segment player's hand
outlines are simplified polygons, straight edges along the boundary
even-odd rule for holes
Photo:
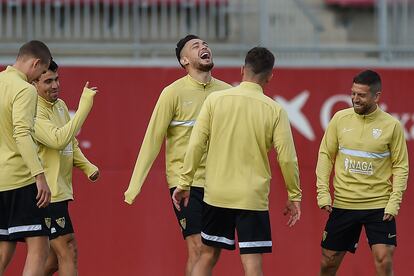
[[[37,203],[37,207],[42,208],[46,207],[49,205],[51,198],[51,193],[47,183],[46,180],[44,173],[40,173],[42,174],[38,174],[35,178],[36,180],[36,184],[38,192],[36,197]]]
[[[332,207],[329,205],[327,205],[323,207],[320,209],[324,210],[330,214],[332,211]]]
[[[87,81],[84,87],[92,90],[97,93],[98,92],[98,88],[96,87],[89,87],[89,81]]]
[[[90,180],[94,182],[97,181],[98,177],[99,179],[100,173],[98,169],[97,171],[96,171],[90,176],[89,177]]]
[[[295,225],[297,221],[299,221],[301,214],[300,202],[298,201],[292,201],[288,200],[286,203],[286,206],[283,212],[284,216],[289,215],[289,219],[287,223],[288,226],[291,227]]]
[[[172,197],[173,203],[175,207],[178,211],[181,211],[181,207],[180,204],[183,199],[184,201],[184,207],[187,207],[189,201],[190,191],[188,190],[183,190],[177,187],[176,188],[173,193]]]
[[[384,221],[390,221],[394,219],[394,216],[390,214],[386,213],[384,213],[383,220]]]

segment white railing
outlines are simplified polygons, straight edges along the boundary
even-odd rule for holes
[[[322,60],[337,57],[345,59],[366,57],[386,61],[397,59],[414,60],[414,12],[414,0],[378,0],[371,8],[371,18],[361,23],[361,27],[367,30],[365,37],[353,39],[351,35],[353,31],[344,23],[340,26],[335,9],[328,8],[327,0],[36,0],[0,0],[0,57],[14,54],[19,44],[32,39],[42,40],[51,45],[56,55],[73,56],[77,57],[92,56],[100,57],[104,56],[133,58],[162,58],[171,54],[171,50],[178,39],[189,33],[197,34],[215,46],[216,54],[228,57],[241,57],[250,46],[263,45],[273,49],[288,60]]]

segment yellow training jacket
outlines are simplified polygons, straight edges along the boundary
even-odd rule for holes
[[[385,208],[385,212],[395,216],[398,212],[403,193],[406,189],[408,174],[408,154],[403,129],[399,121],[378,107],[375,111],[368,115],[360,115],[354,112],[353,108],[346,109],[336,113],[329,124],[321,143],[316,171],[317,177],[317,200],[320,208],[332,204],[329,186],[329,181],[332,169],[335,164],[334,187],[334,201],[333,206],[338,208],[359,210]]]
[[[34,118],[36,111],[37,96],[36,89],[32,85],[28,83],[26,75],[9,65],[5,70],[0,73],[0,192],[17,189],[36,182],[34,176],[44,172],[37,154],[37,147],[31,135],[33,130]]]
[[[166,137],[166,170],[167,180],[169,188],[177,186],[179,181],[179,176],[183,164],[184,156],[192,129],[204,101],[211,92],[226,89],[232,86],[222,81],[212,78],[210,82],[206,84],[201,83],[197,81],[188,74],[184,77],[179,79],[165,88],[162,92],[155,107],[148,126],[135,166],[128,189],[125,193],[125,201],[131,205],[135,198],[139,193],[146,177],[155,159],[159,153],[160,149],[165,137]],[[204,187],[205,175],[204,162],[203,161],[195,177],[195,186]]]
[[[96,92],[88,88],[84,88],[77,112],[71,120],[66,104],[60,99],[53,103],[47,101],[40,96],[38,98],[37,116],[36,116],[34,137],[39,143],[39,155],[45,170],[45,175],[52,194],[51,202],[58,202],[73,199],[72,178],[72,172],[73,166],[80,168],[88,177],[99,169],[89,162],[83,154],[79,147],[75,136],[80,129],[91,109],[93,104],[93,98]]]
[[[264,211],[268,209],[268,198],[270,186],[271,172],[268,157],[269,148],[276,148],[278,161],[284,178],[289,200],[294,201],[301,201],[298,164],[290,126],[287,114],[278,103],[263,94],[263,90],[258,84],[250,82],[242,82],[238,87],[215,93],[208,97],[203,106],[191,136],[185,159],[179,187],[184,190],[188,190],[204,152],[208,148],[206,168],[206,181],[204,189],[204,201],[210,205],[226,208]]]

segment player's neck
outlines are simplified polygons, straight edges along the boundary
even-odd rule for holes
[[[188,73],[191,77],[201,83],[203,83],[205,84],[210,82],[211,80],[211,71],[206,72],[197,70],[189,70]]]
[[[256,78],[244,75],[242,79],[242,82],[248,82],[255,83],[259,85],[264,89],[264,87],[265,87],[267,83],[261,79],[260,78]]]
[[[17,60],[13,66],[11,67],[13,67],[19,71],[23,73],[27,76],[28,71],[28,67],[27,62],[24,62]]]

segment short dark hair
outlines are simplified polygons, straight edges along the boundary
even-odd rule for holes
[[[32,40],[22,45],[19,50],[17,58],[23,57],[24,56],[28,56],[40,59],[41,63],[46,64],[48,64],[52,58],[51,53],[48,47],[43,42],[36,40]]]
[[[180,65],[184,68],[180,61],[181,57],[181,52],[187,42],[193,39],[199,39],[199,37],[195,35],[191,34],[188,35],[178,41],[175,50],[176,56],[178,61]]]
[[[365,70],[356,75],[353,80],[353,83],[365,85],[369,86],[371,94],[374,95],[378,92],[380,92],[382,88],[380,75],[376,72],[371,70]]]
[[[249,67],[252,72],[257,75],[260,74],[269,74],[272,70],[274,65],[275,59],[274,55],[266,48],[262,47],[255,47],[248,51],[248,52],[245,58],[245,66]]]
[[[57,72],[58,68],[59,68],[57,64],[54,60],[51,60],[50,63],[48,70],[53,72]]]

